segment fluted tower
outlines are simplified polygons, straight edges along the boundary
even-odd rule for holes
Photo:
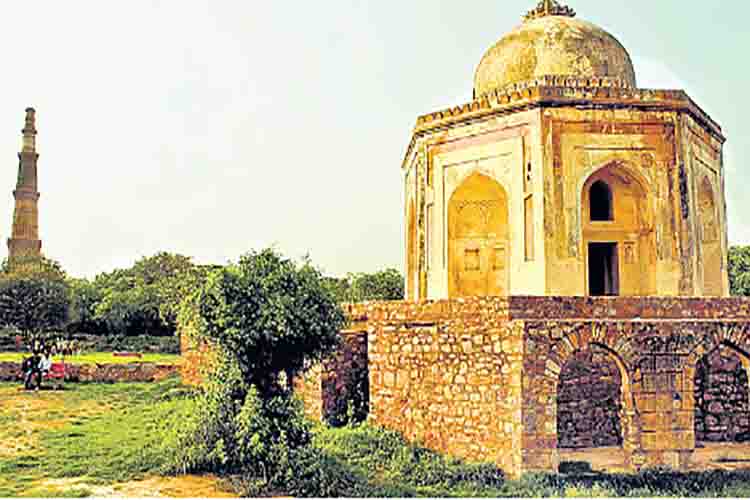
[[[23,137],[22,150],[19,154],[19,163],[17,185],[14,191],[15,205],[11,238],[7,239],[9,255],[9,259],[22,255],[41,255],[41,243],[38,230],[38,202],[40,195],[37,189],[37,164],[38,156],[35,142],[37,131],[35,125],[35,110],[27,107]]]

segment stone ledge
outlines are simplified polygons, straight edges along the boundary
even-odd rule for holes
[[[708,320],[737,321],[750,320],[750,298],[693,298],[671,297],[557,297],[511,296],[507,297],[473,297],[442,300],[371,302],[342,305],[347,316],[361,330],[370,321],[429,325],[438,320],[454,317],[481,319],[579,321],[593,320],[600,321],[615,320],[638,321],[649,320],[688,321],[695,322]]]

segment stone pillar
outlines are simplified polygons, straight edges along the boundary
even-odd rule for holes
[[[635,407],[640,419],[640,448],[633,451],[631,462],[634,468],[662,466],[677,470],[686,470],[690,457],[695,448],[695,436],[693,426],[694,399],[692,378],[693,370],[684,367],[684,357],[679,355],[660,355],[643,357],[640,364],[636,369],[633,387]]]

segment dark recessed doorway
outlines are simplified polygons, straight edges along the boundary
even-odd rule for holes
[[[619,277],[617,243],[589,243],[588,252],[588,262],[589,296],[615,296],[619,295]]]

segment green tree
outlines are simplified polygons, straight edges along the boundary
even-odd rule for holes
[[[750,246],[734,246],[729,249],[728,260],[729,265],[728,270],[731,294],[737,296],[750,296]]]
[[[279,392],[280,375],[284,373],[289,379],[302,369],[306,362],[319,360],[339,343],[338,333],[344,322],[344,315],[326,287],[320,274],[308,261],[299,265],[268,249],[242,256],[238,264],[228,266],[209,275],[206,284],[198,293],[198,307],[204,338],[219,345],[223,356],[238,366],[243,382],[257,387],[263,398]]]
[[[28,256],[5,261],[0,268],[0,327],[17,331],[23,336],[28,344],[43,348],[59,336],[69,320],[71,300],[70,289],[65,274],[58,263],[43,257]]]
[[[377,300],[403,300],[404,296],[404,278],[398,270],[390,268],[385,270],[373,273],[360,273],[353,276],[352,283],[352,295],[356,301]]]
[[[372,273],[350,273],[344,278],[326,278],[326,285],[338,302],[348,302],[403,300],[404,296],[404,276],[395,269],[390,268],[385,270]]]
[[[101,301],[103,297],[100,289],[95,286],[94,283],[86,279],[69,278],[68,282],[71,292],[71,314],[70,321],[67,328],[69,332],[77,332],[91,334],[100,334],[106,332],[106,325],[96,317],[96,307]]]
[[[321,359],[339,344],[338,332],[344,323],[344,316],[319,272],[308,261],[298,265],[268,249],[243,255],[237,263],[211,272],[202,287],[183,302],[179,317],[180,324],[197,324],[196,338],[211,345],[216,355],[216,361],[196,405],[196,409],[178,432],[173,468],[180,471],[209,471],[238,474],[250,484],[258,484],[255,494],[283,490],[293,494],[305,491],[311,481],[304,481],[305,487],[290,487],[291,481],[300,478],[303,471],[313,469],[319,453],[312,449],[310,425],[304,417],[300,402],[291,396],[289,380],[308,363]]]
[[[162,252],[153,256],[140,259],[130,269],[120,269],[97,276],[93,283],[100,297],[94,308],[96,319],[106,324],[109,333],[120,335],[136,335],[146,332],[153,335],[173,335],[176,330],[176,318],[180,303],[189,292],[197,287],[208,271],[206,267],[193,265],[189,257]]]

